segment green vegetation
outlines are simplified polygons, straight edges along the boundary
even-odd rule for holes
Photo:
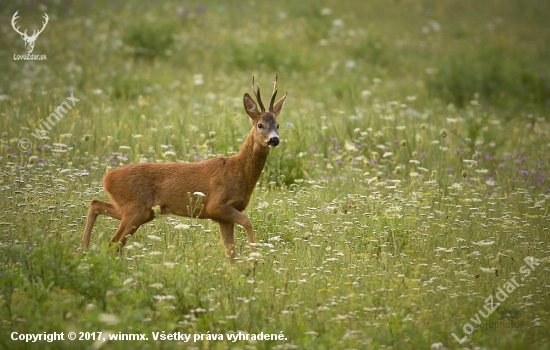
[[[0,87],[0,346],[4,348],[102,348],[289,349],[400,349],[487,348],[496,349],[549,348],[549,314],[550,128],[550,38],[548,1],[470,2],[458,1],[330,1],[302,2],[283,0],[273,4],[263,1],[142,2],[48,2],[44,5],[1,4]],[[282,145],[273,149],[247,212],[256,227],[257,254],[250,254],[243,228],[236,228],[238,263],[229,267],[215,223],[178,217],[162,217],[140,228],[119,255],[106,246],[119,222],[101,215],[96,223],[89,252],[76,258],[72,253],[79,244],[91,198],[107,199],[100,182],[106,171],[129,163],[194,161],[236,153],[251,127],[241,102],[254,74],[266,95],[276,72],[279,76],[279,90],[290,93],[280,118]],[[150,340],[109,341],[85,340],[27,343],[11,340],[12,333],[87,332],[145,334]],[[45,11],[51,20],[36,42],[34,54],[47,54],[47,61],[14,61],[13,54],[25,54],[24,43],[8,21],[17,9],[30,32]],[[78,102],[47,130],[43,123],[72,92]],[[203,341],[153,340],[153,332],[205,334]],[[227,334],[284,334],[284,340],[229,340]],[[490,315],[485,307],[489,296],[498,297],[503,301]],[[504,299],[498,290],[511,281],[517,282]],[[49,132],[42,140],[33,136],[41,127]],[[223,335],[223,340],[207,340],[207,334]],[[30,150],[20,139],[31,140]]]

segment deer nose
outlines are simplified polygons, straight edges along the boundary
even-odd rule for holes
[[[267,144],[274,147],[278,145],[280,141],[278,137],[271,137],[268,142]]]

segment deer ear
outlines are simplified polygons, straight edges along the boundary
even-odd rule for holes
[[[243,100],[244,104],[244,108],[246,112],[250,117],[251,119],[255,120],[259,119],[260,115],[259,111],[258,111],[256,103],[254,101],[248,93],[245,93]]]
[[[286,93],[273,107],[273,114],[274,114],[276,118],[280,113],[282,109],[288,93]]]

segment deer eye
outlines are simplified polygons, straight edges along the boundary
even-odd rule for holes
[[[263,124],[260,123],[256,126],[260,129],[263,129]]]

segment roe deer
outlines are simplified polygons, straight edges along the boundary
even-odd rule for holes
[[[254,242],[252,221],[241,212],[247,207],[254,189],[263,169],[271,147],[276,147],[279,143],[277,118],[283,107],[287,94],[274,104],[277,91],[277,75],[268,111],[266,111],[261,99],[259,86],[252,80],[252,88],[260,108],[256,104],[248,93],[243,96],[244,108],[251,120],[253,126],[238,153],[228,158],[217,158],[194,163],[144,163],[125,166],[112,170],[104,176],[103,187],[110,197],[111,203],[95,199],[91,201],[86,225],[82,239],[82,248],[85,249],[89,244],[94,223],[99,213],[121,220],[120,225],[108,244],[118,243],[120,248],[124,245],[127,237],[133,234],[142,225],[154,219],[159,207],[161,214],[169,214],[213,220],[219,224],[220,233],[231,263],[234,263],[235,256],[234,239],[234,223],[243,226],[246,232],[249,244]],[[192,194],[198,193],[202,194],[200,205],[192,202]]]

